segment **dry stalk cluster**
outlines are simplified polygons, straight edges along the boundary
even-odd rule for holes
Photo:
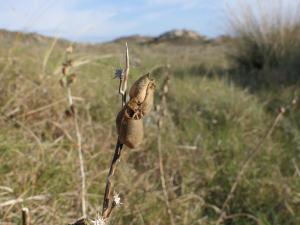
[[[126,44],[126,56],[125,58],[126,62],[124,71],[120,69],[116,71],[116,77],[120,79],[119,89],[119,93],[121,96],[122,107],[116,118],[116,124],[118,136],[115,152],[113,156],[106,182],[106,186],[104,196],[102,213],[102,217],[98,217],[94,222],[94,224],[103,224],[107,223],[114,208],[122,204],[118,194],[114,193],[113,188],[112,178],[114,174],[124,145],[130,148],[135,148],[140,145],[144,137],[143,118],[150,112],[153,105],[155,86],[154,80],[150,78],[150,73],[144,75],[134,82],[129,92],[130,99],[127,103],[127,86],[129,71],[129,55],[127,43]]]
[[[71,87],[74,82],[76,79],[76,74],[72,72],[73,61],[70,58],[69,60],[69,56],[73,51],[72,45],[66,49],[65,61],[62,66],[62,75],[63,75],[60,81],[61,86],[67,90],[68,107],[66,111],[65,112],[66,116],[74,118],[73,119],[76,135],[76,139],[77,141],[76,146],[78,151],[79,163],[80,167],[81,189],[81,197],[82,215],[85,219],[86,215],[86,186],[85,182],[84,161],[82,149],[82,137],[80,131],[77,114],[74,103],[73,102],[72,91]]]
[[[143,127],[143,118],[150,112],[153,105],[155,85],[154,80],[150,78],[150,74],[146,74],[138,79],[132,86],[129,93],[130,99],[118,114],[116,121],[117,130],[120,142],[130,148],[135,148],[140,145],[143,139],[144,134]]]

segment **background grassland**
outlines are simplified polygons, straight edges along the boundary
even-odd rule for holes
[[[266,41],[262,42],[262,34],[253,39],[248,27],[241,23],[236,37],[222,42],[212,41],[196,45],[170,43],[142,44],[129,42],[131,61],[130,84],[140,75],[150,71],[157,82],[158,91],[165,74],[170,74],[171,80],[167,102],[168,112],[162,134],[163,160],[170,203],[176,224],[214,224],[233,183],[244,162],[266,133],[278,113],[278,108],[290,103],[299,90],[296,60],[298,56],[295,49],[299,42],[298,37],[292,31],[288,39],[281,39],[279,47],[273,40],[279,30],[272,29],[273,33],[265,37]],[[20,224],[20,211],[23,206],[29,207],[32,215],[33,224],[64,224],[74,221],[80,214],[80,183],[78,159],[74,141],[75,137],[72,121],[63,115],[67,105],[64,91],[59,84],[65,49],[71,44],[66,41],[50,39],[39,36],[0,32],[0,111],[0,224]],[[112,156],[116,139],[115,118],[120,106],[117,90],[118,81],[112,79],[115,69],[123,66],[124,41],[92,46],[74,43],[74,53],[70,56],[78,65],[74,70],[78,77],[73,90],[79,114],[80,129],[82,133],[87,183],[88,213],[93,217],[101,205],[108,166]],[[300,221],[300,145],[299,102],[285,113],[284,119],[272,135],[266,139],[260,152],[251,165],[230,203],[227,214],[235,216],[226,220],[225,224],[299,225]],[[118,168],[114,182],[124,204],[113,215],[112,224],[170,224],[165,207],[160,179],[157,144],[156,115],[154,111],[145,121],[146,138],[141,146],[134,150],[126,149]],[[29,200],[22,203],[2,207],[1,204],[11,199],[26,198],[43,194],[44,200]],[[260,24],[254,23],[252,31],[257,34]],[[50,104],[54,104],[45,110],[32,112]],[[288,46],[292,39],[295,46]],[[261,66],[255,65],[257,58]]]

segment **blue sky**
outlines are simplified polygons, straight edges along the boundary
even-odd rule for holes
[[[105,0],[25,0],[0,0],[0,28],[30,32],[36,32],[53,36],[58,36],[78,41],[90,41],[94,42],[110,40],[121,36],[134,34],[157,35],[171,29],[178,29],[183,28],[192,29],[208,36],[215,36],[224,32],[220,23],[223,6],[223,0]]]
[[[98,42],[110,40],[121,36],[125,36],[134,34],[153,35],[157,35],[168,30],[175,29],[185,28],[194,30],[202,34],[212,37],[226,33],[225,5],[224,1],[232,3],[239,0],[105,0],[4,0],[0,0],[0,28],[30,32],[38,32],[46,35],[57,36],[77,41]]]

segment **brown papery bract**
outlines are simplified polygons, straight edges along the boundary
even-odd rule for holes
[[[144,100],[141,105],[141,110],[143,114],[143,115],[147,115],[151,110],[153,106],[154,102],[154,98],[155,86],[156,88],[154,81],[151,81],[148,86],[147,89],[146,95]]]
[[[154,98],[155,84],[153,79],[150,79],[150,75],[149,73],[139,78],[132,86],[130,90],[130,98],[131,98],[117,115],[116,124],[120,142],[130,148],[135,148],[140,145],[143,139],[144,135],[143,126],[143,122],[142,118],[151,111],[153,104]]]
[[[132,101],[129,101],[118,114],[116,120],[117,131],[118,133],[120,142],[130,148],[135,148],[139,145],[140,145],[142,141],[144,136],[143,125],[143,121],[141,118],[137,118],[135,114],[139,113],[134,111],[134,108],[130,107],[130,102],[132,105]]]
[[[149,83],[154,81],[150,78],[150,73],[147,73],[141,77],[136,81],[134,83],[130,89],[129,94],[130,98],[136,98],[136,100],[140,103],[142,103],[145,99],[147,92],[148,85],[151,84]]]

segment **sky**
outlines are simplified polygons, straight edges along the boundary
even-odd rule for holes
[[[111,40],[119,37],[137,34],[155,36],[167,31],[174,29],[191,29],[209,37],[214,37],[226,33],[225,1],[230,2],[237,0],[0,0],[0,28],[11,30],[29,32],[35,32],[50,36],[56,36],[76,41],[87,42],[101,42]],[[287,1],[297,1],[295,0],[284,0]]]
[[[222,0],[0,0],[0,28],[4,29],[31,32],[37,32],[46,35],[57,36],[77,41],[92,42],[98,42],[110,40],[123,36],[138,34],[155,36],[172,29],[191,29],[208,36],[216,36],[222,33],[219,22],[222,11]]]

